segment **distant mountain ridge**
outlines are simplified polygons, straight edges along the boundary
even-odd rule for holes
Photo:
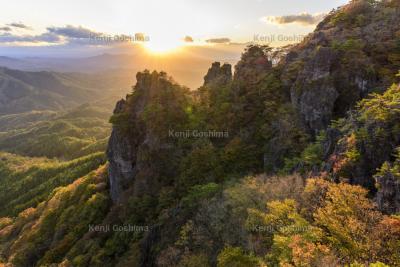
[[[96,101],[114,95],[120,96],[129,90],[129,85],[131,82],[131,75],[125,74],[109,74],[111,73],[99,74],[61,73],[44,71],[36,72],[32,72],[10,69],[2,67],[0,70],[0,115],[28,112],[33,110],[40,111],[48,110],[57,111],[76,107],[84,103]]]

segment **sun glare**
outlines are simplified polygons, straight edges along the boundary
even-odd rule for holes
[[[177,50],[184,45],[182,41],[176,40],[150,40],[144,44],[145,48],[151,53],[156,54],[167,54],[173,52]]]

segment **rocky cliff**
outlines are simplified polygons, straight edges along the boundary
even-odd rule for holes
[[[292,102],[302,117],[310,132],[314,134],[328,126],[331,120],[341,117],[359,101],[373,91],[383,91],[393,82],[393,78],[399,67],[400,9],[394,5],[393,1],[384,1],[378,4],[366,1],[352,1],[351,3],[332,12],[318,25],[317,29],[298,45],[290,49],[285,61],[284,82],[290,89]]]
[[[396,214],[400,212],[400,177],[394,173],[389,172],[382,174],[375,176],[377,182],[378,190],[376,197],[376,201],[378,205],[379,209],[389,214]]]
[[[221,66],[220,62],[214,62],[210,68],[209,69],[205,77],[204,78],[204,85],[222,86],[228,84],[232,79],[232,68],[230,64],[224,64]]]
[[[108,170],[110,186],[110,191],[111,197],[113,201],[117,201],[124,190],[128,188],[133,182],[135,176],[136,158],[136,148],[129,138],[126,138],[121,130],[115,127],[114,127],[110,137],[107,152],[107,156],[109,160],[109,168]],[[122,113],[126,108],[126,100],[120,100],[116,105],[114,112],[117,115]]]
[[[178,151],[175,146],[174,139],[168,137],[171,130],[176,131],[186,119],[184,108],[186,101],[186,89],[175,84],[165,73],[150,72],[146,71],[136,75],[137,82],[133,89],[133,93],[127,96],[126,100],[120,100],[117,104],[112,118],[113,128],[107,151],[109,162],[109,175],[111,196],[114,201],[120,200],[123,191],[129,188],[133,190],[134,195],[140,195],[147,194],[152,195],[157,194],[161,186],[169,181],[162,181],[162,177],[170,177],[176,172],[174,160],[174,156]]]

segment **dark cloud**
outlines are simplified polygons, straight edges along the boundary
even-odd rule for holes
[[[228,38],[214,38],[206,40],[207,43],[229,43],[231,40]]]
[[[62,41],[62,39],[57,35],[49,33],[45,33],[38,35],[16,35],[8,33],[4,33],[6,34],[0,34],[0,43],[22,43],[20,42],[27,43],[38,43],[42,42],[53,43],[58,43]]]
[[[44,33],[40,35],[38,35],[36,36],[37,40],[41,41],[42,42],[54,43],[58,43],[62,41],[63,39],[59,36],[58,35],[47,32],[48,33]]]
[[[119,43],[147,41],[150,38],[143,33],[137,33],[133,36],[123,35],[125,34],[115,35],[109,35],[91,30],[92,29],[85,28],[81,26],[76,26],[68,25],[64,27],[48,27],[44,33],[36,35],[24,34],[16,34],[6,31],[0,32],[0,43],[13,44],[21,45],[19,44],[22,43],[27,46],[39,43],[47,43],[51,45],[60,45],[83,46],[115,45]]]
[[[309,25],[315,25],[319,23],[325,16],[327,14],[316,14],[303,13],[296,15],[276,16],[272,16],[266,17],[266,20],[271,23],[278,24],[286,24],[295,23],[308,26]]]
[[[24,23],[19,22],[15,22],[13,23],[7,24],[7,26],[16,28],[25,29],[31,30],[32,29],[31,27],[24,24]]]
[[[4,27],[0,27],[0,31],[6,31],[7,32],[12,31],[11,27],[5,26]]]
[[[193,38],[190,36],[186,36],[185,35],[184,42],[194,42]]]
[[[102,33],[95,32],[89,29],[81,27],[81,26],[77,27],[70,25],[68,25],[64,27],[49,27],[47,28],[48,32],[62,36],[70,38],[84,39],[86,38],[97,37],[103,35]]]
[[[79,44],[83,45],[87,44],[91,44],[91,38],[95,37],[102,36],[102,34],[80,26],[78,27],[68,25],[64,27],[48,27],[46,32],[38,35],[20,35],[12,34],[8,32],[0,34],[0,43],[31,43],[33,44],[43,42],[54,44],[68,43],[69,44]],[[10,26],[16,27],[23,28],[22,25],[15,23],[12,24],[8,24],[10,29]]]

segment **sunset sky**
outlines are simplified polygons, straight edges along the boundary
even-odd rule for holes
[[[279,45],[281,36],[299,36],[304,35],[312,31],[317,23],[330,10],[346,3],[346,0],[332,0],[328,1],[314,0],[301,1],[285,0],[173,0],[166,1],[160,0],[133,1],[111,0],[84,1],[80,0],[59,1],[49,0],[14,0],[3,2],[0,12],[0,47],[57,45],[84,44],[81,39],[90,32],[114,35],[119,34],[133,35],[139,32],[145,33],[150,39],[149,48],[156,50],[165,50],[179,46],[185,36],[190,36],[194,44],[209,43],[217,43],[229,41],[233,43],[245,43],[254,41],[254,36],[268,36],[275,35],[274,45]]]

